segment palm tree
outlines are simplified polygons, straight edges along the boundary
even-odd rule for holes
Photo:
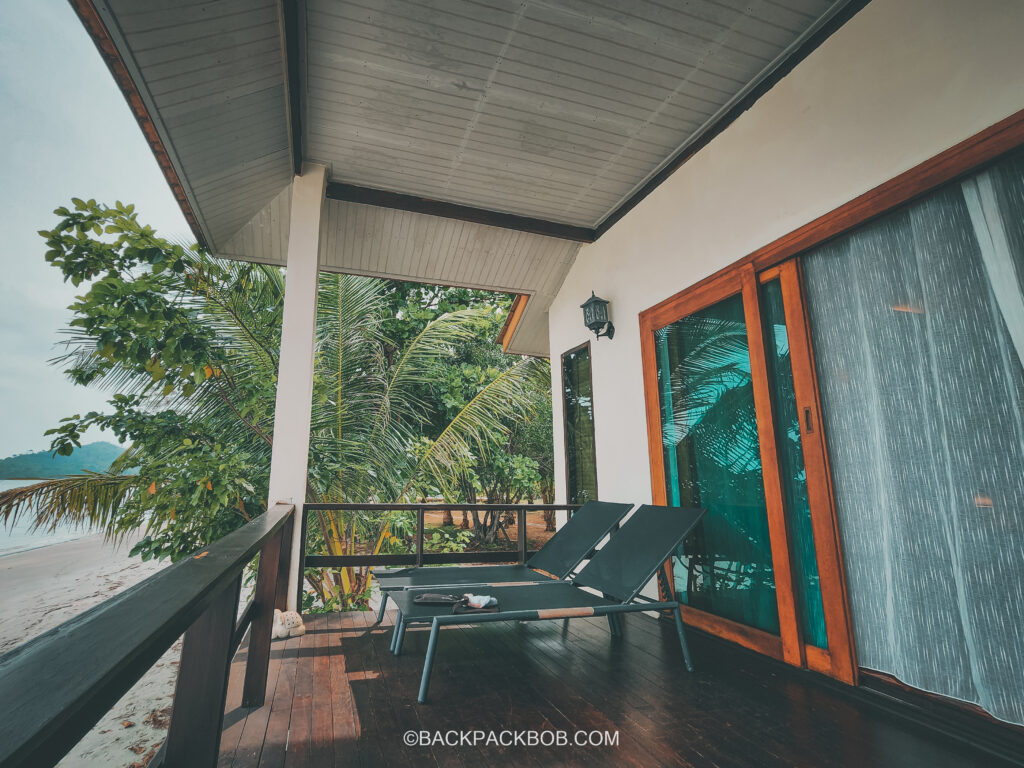
[[[54,431],[54,449],[68,454],[91,425],[109,429],[130,446],[106,474],[85,473],[0,493],[0,517],[9,523],[29,513],[39,527],[71,522],[99,530],[116,539],[138,530],[146,534],[133,551],[149,556],[182,557],[264,511],[267,494],[284,287],[282,271],[270,266],[224,261],[161,239],[137,222],[131,206],[102,207],[93,202],[75,201],[76,210],[57,209],[63,220],[47,237],[48,258],[76,283],[91,279],[90,290],[71,307],[77,315],[67,332],[67,352],[55,360],[76,383],[113,390],[112,412],[70,416]],[[338,502],[398,502],[415,500],[419,493],[450,489],[456,468],[502,441],[511,423],[528,415],[545,375],[545,362],[525,359],[495,374],[432,442],[416,439],[431,414],[422,386],[438,380],[453,349],[475,336],[492,307],[480,307],[448,313],[432,321],[396,355],[385,354],[386,283],[370,278],[325,274],[320,276],[307,500]],[[367,545],[374,551],[400,546],[409,522],[399,513],[381,516],[322,513],[310,528],[313,543],[336,555]],[[308,580],[323,601],[359,602],[370,584],[368,570],[310,572]],[[97,234],[117,234],[113,247]]]
[[[450,312],[429,323],[389,365],[380,331],[384,302],[382,281],[326,274],[321,279],[318,306],[317,359],[313,401],[311,459],[309,500],[360,503],[370,501],[411,501],[430,494],[451,498],[457,472],[471,457],[501,443],[513,421],[527,417],[534,407],[536,390],[544,384],[546,370],[543,361],[524,359],[495,376],[456,414],[433,441],[419,439],[430,412],[419,395],[425,382],[438,381],[454,346],[472,339],[490,310],[485,307]],[[360,548],[376,553],[387,548],[402,549],[406,540],[397,534],[414,530],[410,513],[364,514],[317,511],[314,543],[331,555],[353,554]],[[369,587],[370,568],[349,568],[316,572],[308,577],[320,600],[326,604],[334,595],[344,603],[359,603]]]

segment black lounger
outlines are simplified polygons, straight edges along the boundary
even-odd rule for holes
[[[612,633],[618,635],[621,630],[617,615],[625,612],[672,610],[687,670],[693,670],[686,642],[679,603],[662,567],[703,515],[703,510],[643,505],[634,514],[578,574],[573,582],[557,582],[538,588],[519,586],[499,586],[488,588],[486,593],[497,598],[499,610],[493,613],[453,614],[451,607],[415,604],[414,598],[424,590],[408,590],[391,594],[399,610],[392,645],[395,655],[399,654],[407,627],[414,623],[431,623],[431,630],[422,675],[418,701],[426,703],[432,665],[440,627],[446,624],[465,624],[498,621],[527,621],[599,616],[607,616]],[[640,595],[641,590],[656,574],[669,600],[661,602]],[[595,594],[584,587],[604,595]]]
[[[389,593],[414,588],[462,587],[553,582],[566,578],[617,525],[633,505],[598,501],[589,501],[573,514],[565,524],[524,564],[508,564],[489,566],[458,566],[409,568],[376,576],[383,595],[377,621],[382,620]]]

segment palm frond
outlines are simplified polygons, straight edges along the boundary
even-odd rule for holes
[[[440,487],[450,482],[446,475],[467,461],[473,454],[484,455],[494,446],[500,445],[509,432],[508,421],[531,414],[536,407],[535,392],[548,374],[547,362],[535,359],[524,359],[511,368],[502,372],[476,394],[473,398],[456,416],[422,455],[403,491],[403,496],[415,483],[433,479]]]
[[[433,320],[412,340],[395,366],[384,396],[385,409],[396,403],[419,405],[414,399],[410,399],[410,393],[416,384],[422,381],[424,377],[430,374],[441,359],[450,353],[456,344],[474,339],[478,323],[484,322],[490,310],[486,308],[476,307],[447,313]]]
[[[90,527],[102,530],[110,537],[117,537],[140,525],[142,520],[134,521],[124,515],[122,507],[137,489],[142,480],[138,476],[100,473],[84,473],[66,477],[43,481],[32,485],[0,492],[0,517],[6,525],[12,525],[26,514],[33,516],[32,529],[55,530],[60,524],[84,528]]]

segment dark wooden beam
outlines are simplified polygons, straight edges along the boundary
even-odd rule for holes
[[[293,168],[295,175],[301,175],[303,158],[302,81],[301,73],[300,6],[299,0],[280,0],[280,15],[282,30],[283,57],[286,72],[288,107],[288,129]]]
[[[468,206],[394,192],[363,187],[340,182],[328,182],[326,196],[330,199],[408,211],[510,229],[580,242],[589,243],[596,239],[595,229]]]
[[[285,542],[284,532],[291,526],[285,526],[266,542],[262,550],[254,595],[249,647],[243,688],[242,707],[256,708],[264,705],[267,686],[274,614],[280,582],[279,572],[284,546],[290,546],[290,535]]]
[[[742,114],[749,109],[766,93],[857,13],[867,5],[870,0],[852,0],[812,35],[749,93],[703,132],[696,140],[684,146],[653,176],[638,190],[600,222],[596,228],[596,236],[600,237],[659,186],[688,160],[720,134]]]
[[[164,759],[167,766],[195,766],[199,768],[214,768],[217,764],[224,717],[229,671],[234,650],[232,640],[242,578],[240,574],[230,584],[221,587],[220,593],[185,633],[174,695],[174,703]],[[265,653],[269,665],[269,643]]]

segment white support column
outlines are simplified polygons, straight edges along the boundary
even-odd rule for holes
[[[276,397],[273,443],[269,488],[269,503],[282,502],[296,504],[292,542],[291,565],[288,584],[287,604],[288,610],[298,610],[296,598],[299,581],[298,564],[301,541],[301,506],[305,499],[310,432],[318,274],[318,258],[321,215],[325,199],[326,169],[322,165],[303,164],[303,174],[294,178],[292,191],[282,334]]]

